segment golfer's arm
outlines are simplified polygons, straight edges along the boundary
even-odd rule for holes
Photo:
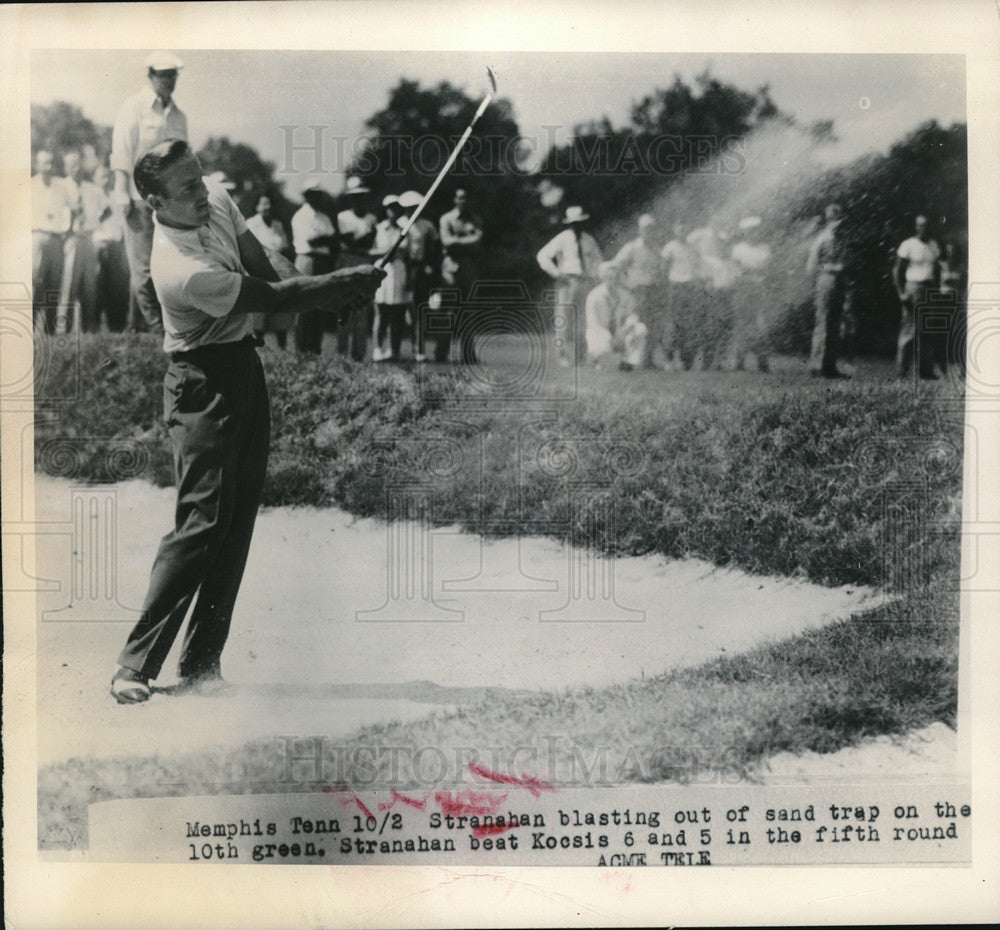
[[[327,275],[298,277],[272,282],[249,276],[242,277],[240,291],[231,313],[258,313],[301,312],[311,310],[337,310],[344,299],[363,289],[357,280],[335,272]]]
[[[237,236],[237,241],[241,263],[246,270],[252,277],[262,279],[269,282],[278,282],[280,277],[274,269],[263,248],[259,241],[253,233],[248,230]]]

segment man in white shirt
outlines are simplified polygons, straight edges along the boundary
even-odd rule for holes
[[[109,168],[99,164],[93,173],[93,191],[86,187],[81,193],[84,214],[99,215],[98,223],[91,236],[98,256],[98,279],[97,283],[98,307],[102,309],[109,332],[122,332],[125,327],[129,301],[129,268],[124,245],[123,223],[120,213],[112,208],[110,195],[112,180]],[[88,205],[88,200],[92,195],[93,203]]]
[[[409,284],[412,290],[412,303],[414,359],[418,362],[426,361],[425,347],[426,327],[425,319],[429,309],[431,296],[439,282],[441,253],[439,233],[434,224],[421,215],[411,227],[403,247],[407,266]],[[418,191],[410,190],[400,195],[399,206],[408,217],[423,200]]]
[[[936,333],[922,331],[921,321],[926,304],[937,285],[940,253],[937,243],[929,237],[927,217],[920,215],[915,220],[915,235],[905,240],[898,248],[893,270],[893,278],[901,304],[901,320],[896,359],[898,375],[903,379],[909,375],[916,357],[919,377],[923,379],[937,379],[934,367]]]
[[[622,286],[622,273],[615,262],[604,262],[597,268],[601,283],[588,294],[586,300],[586,340],[588,356],[593,363],[599,366],[609,360],[617,364],[618,370],[629,371],[643,364],[646,353],[648,328],[637,316],[635,301],[630,292]]]
[[[283,225],[279,219],[272,214],[272,204],[269,196],[263,195],[258,199],[254,215],[247,220],[247,227],[260,243],[271,261],[277,261],[274,256],[286,258],[291,250],[288,238]],[[294,324],[294,316],[290,314],[257,315],[254,320],[254,330],[262,339],[265,332],[274,332],[277,343],[280,348],[285,348],[287,343],[287,332]]]
[[[697,328],[699,344],[705,370],[720,365],[730,340],[732,325],[732,292],[738,273],[735,263],[725,256],[724,235],[720,232],[718,221],[713,219],[708,225],[694,230],[688,236],[687,242],[698,251],[699,293],[699,304]]]
[[[76,204],[76,197],[63,178],[55,177],[53,173],[54,158],[48,150],[39,150],[35,156],[35,173],[31,179],[33,310],[34,326],[49,335],[55,332],[64,257],[64,243],[69,233]]]
[[[563,222],[565,229],[550,240],[537,254],[537,263],[556,283],[556,300],[554,326],[554,338],[558,364],[564,368],[583,360],[586,352],[585,327],[581,315],[586,296],[596,283],[600,264],[604,260],[601,251],[595,240],[584,227],[590,218],[579,205],[567,207]]]
[[[61,292],[60,313],[65,315],[67,329],[77,325],[85,332],[95,332],[99,327],[97,299],[98,258],[92,237],[100,222],[106,200],[106,194],[85,177],[80,150],[69,149],[63,152],[63,166],[65,182],[73,193],[76,206],[73,226],[64,248],[64,271]]]
[[[815,276],[814,295],[815,317],[809,366],[810,376],[844,380],[850,376],[838,369],[837,362],[840,346],[841,321],[849,300],[850,282],[847,241],[843,229],[843,212],[839,203],[830,203],[824,210],[825,225],[813,241],[807,261],[807,273]]]
[[[475,343],[470,327],[469,314],[465,306],[479,277],[479,260],[484,232],[482,219],[470,209],[467,192],[459,187],[453,198],[453,209],[442,215],[439,223],[440,241],[443,252],[441,276],[445,289],[442,293],[442,312],[450,317],[450,328],[436,339],[434,360],[443,363],[449,361],[452,338],[457,337],[459,344],[459,358],[463,364],[476,364],[478,359]]]
[[[164,313],[164,348],[170,359],[164,381],[165,415],[174,454],[177,494],[175,526],[159,546],[142,612],[124,647],[111,686],[112,695],[122,704],[142,703],[151,697],[150,680],[157,677],[191,604],[195,600],[180,658],[181,689],[210,690],[222,681],[220,662],[248,553],[266,472],[271,421],[264,374],[251,334],[250,314],[331,309],[360,295],[370,299],[383,274],[370,266],[318,276],[279,277],[222,185],[202,177],[201,165],[184,141],[170,139],[141,156],[134,173],[135,183],[154,212],[155,231],[150,270]]]
[[[341,199],[345,207],[336,214],[336,224],[340,248],[337,263],[338,268],[348,268],[371,262],[375,236],[376,218],[370,207],[371,191],[358,176],[347,177]],[[349,355],[355,361],[360,362],[366,359],[368,342],[373,328],[375,310],[373,303],[352,306],[341,318],[336,328],[336,342],[338,354]]]
[[[322,208],[326,194],[318,184],[312,183],[302,193],[304,203],[292,217],[291,223],[296,269],[304,275],[320,275],[329,273],[335,269],[336,230],[330,217]],[[322,311],[317,310],[300,313],[295,322],[294,336],[296,350],[303,353],[320,354],[325,324]]]
[[[661,257],[657,241],[657,222],[651,214],[642,214],[638,220],[638,236],[624,245],[613,260],[622,273],[622,284],[630,292],[635,302],[638,316],[649,328],[649,353],[646,358],[646,365],[654,365],[653,351],[659,346],[665,356],[669,357],[671,337],[670,328],[666,315]]]
[[[737,226],[740,237],[731,249],[731,259],[740,273],[739,282],[741,301],[739,316],[734,328],[736,370],[744,370],[747,354],[754,354],[760,372],[769,372],[769,331],[767,297],[764,290],[764,277],[766,268],[771,259],[771,249],[761,238],[762,220],[758,215],[742,218]]]
[[[672,239],[665,244],[661,253],[667,276],[667,317],[672,328],[674,348],[685,370],[689,370],[693,365],[698,347],[698,314],[703,309],[698,299],[699,289],[697,284],[699,255],[696,248],[686,240],[687,230],[682,220],[674,223]]]
[[[172,95],[183,63],[177,56],[167,52],[155,52],[146,59],[147,75],[150,87],[127,99],[120,108],[114,124],[110,165],[114,175],[113,202],[123,211],[125,223],[125,242],[131,274],[132,297],[138,316],[133,313],[132,328],[144,327],[152,332],[162,334],[163,328],[157,295],[150,278],[149,261],[153,232],[151,211],[133,183],[132,173],[137,160],[149,149],[165,139],[188,139],[187,117],[174,102]]]

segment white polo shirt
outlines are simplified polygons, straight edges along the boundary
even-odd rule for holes
[[[661,257],[656,250],[646,245],[643,239],[640,237],[627,242],[620,250],[612,262],[624,274],[623,285],[628,289],[651,286],[657,283],[661,272]]]
[[[204,345],[237,341],[252,333],[250,314],[229,314],[239,294],[243,278],[247,273],[240,260],[237,237],[247,231],[246,223],[225,189],[215,181],[205,177],[209,198],[210,217],[206,224],[196,229],[176,229],[156,222],[150,262],[152,280],[163,311],[165,353],[185,351]]]
[[[906,282],[922,283],[934,280],[935,266],[941,254],[937,243],[933,240],[922,241],[919,237],[913,236],[904,241],[898,249],[898,256],[908,261],[905,276]]]

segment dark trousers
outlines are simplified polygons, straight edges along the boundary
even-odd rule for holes
[[[196,593],[198,597],[189,621],[178,670],[185,677],[218,668],[246,561],[266,472],[270,429],[269,403],[261,363],[250,341],[200,348],[173,358],[164,379],[164,411],[174,453],[177,496],[174,529],[162,539],[153,565],[148,593],[139,619],[118,659],[120,664],[150,678],[157,677]]]
[[[939,349],[940,338],[938,334],[928,330],[921,325],[926,312],[937,307],[927,307],[933,282],[907,282],[901,306],[901,319],[896,358],[897,372],[901,378],[908,376],[915,361],[918,367],[918,374],[922,379],[935,377],[934,364],[936,359],[941,361]]]
[[[124,239],[130,272],[131,296],[131,328],[135,330],[146,330],[159,334],[163,333],[161,309],[150,274],[150,259],[154,228],[151,207],[144,201],[133,200],[127,215],[124,230]]]
[[[422,270],[418,270],[414,273],[413,282],[413,338],[414,350],[416,354],[423,355],[425,349],[426,329],[425,320],[431,295],[437,284],[437,276],[425,274]]]
[[[637,314],[648,330],[646,363],[652,365],[654,349],[659,345],[666,354],[672,347],[673,328],[669,318],[669,304],[664,299],[665,286],[658,284],[636,286],[630,291],[635,302]]]
[[[98,255],[90,233],[78,233],[74,238],[75,251],[72,269],[70,297],[71,315],[74,302],[79,301],[80,307],[80,329],[85,332],[97,332],[100,327],[100,320],[98,302]]]
[[[103,308],[108,330],[117,333],[122,332],[125,327],[129,301],[129,271],[123,241],[110,241],[102,244],[99,249],[99,270],[97,282],[97,302],[99,308]]]
[[[350,355],[351,359],[357,362],[366,360],[368,345],[374,324],[375,310],[374,300],[355,299],[340,315],[336,328],[336,350],[341,355]],[[368,264],[371,256],[345,251],[339,254],[336,260],[337,270]]]
[[[33,314],[35,327],[50,335],[55,332],[63,267],[63,249],[64,237],[60,235],[41,231],[32,231]]]
[[[839,345],[841,320],[846,298],[846,286],[842,273],[820,271],[816,279],[815,298],[815,317],[809,366],[812,371],[827,375],[836,373]]]
[[[435,361],[446,362],[450,358],[452,339],[459,341],[460,358],[464,363],[475,364],[478,360],[473,332],[470,327],[472,314],[466,308],[466,304],[478,279],[478,269],[471,259],[464,258],[460,261],[454,262],[443,275],[443,281],[441,313],[450,319],[450,327],[436,339],[434,355]]]
[[[408,304],[387,304],[377,303],[378,325],[376,336],[377,347],[382,348],[387,334],[389,338],[391,357],[398,360],[400,356],[403,337],[406,329],[406,312],[408,308]]]
[[[325,318],[328,314],[322,310],[307,310],[296,315],[294,326],[294,343],[297,351],[310,354],[320,354],[321,350],[325,326]],[[295,259],[295,268],[304,275],[309,276],[327,274],[334,270],[334,261],[331,256],[318,254],[298,254]]]

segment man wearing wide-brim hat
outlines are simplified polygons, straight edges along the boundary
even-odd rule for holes
[[[583,322],[583,306],[586,295],[596,283],[599,267],[603,259],[601,251],[595,240],[584,228],[590,218],[580,205],[568,206],[563,219],[565,229],[548,242],[537,254],[538,265],[556,282],[556,303],[554,325],[554,341],[558,363],[563,368],[582,361],[586,353],[585,328]]]
[[[161,308],[150,276],[149,264],[153,235],[152,211],[135,187],[132,172],[140,157],[153,146],[167,139],[188,140],[187,119],[172,97],[183,62],[172,52],[156,51],[145,59],[146,74],[150,86],[125,101],[118,110],[113,130],[110,166],[114,174],[113,205],[122,212],[126,250],[130,271],[133,308],[131,328],[144,328],[163,335]]]
[[[337,259],[337,269],[343,269],[371,263],[376,227],[376,218],[370,207],[371,201],[371,192],[360,177],[350,175],[340,196],[341,208],[335,216],[340,249]],[[341,318],[336,331],[337,352],[343,355],[350,354],[354,361],[363,361],[367,353],[368,340],[374,324],[374,303],[353,306],[347,315]]]

